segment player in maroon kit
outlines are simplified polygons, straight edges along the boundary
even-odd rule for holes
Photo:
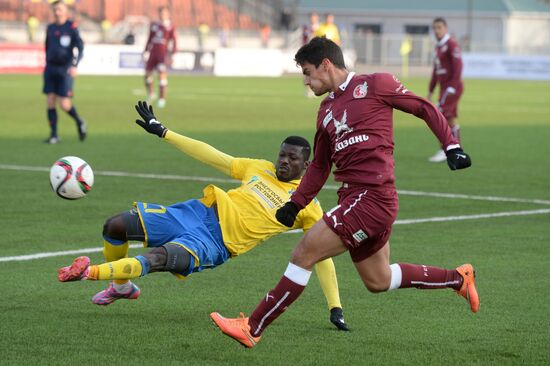
[[[158,107],[163,108],[165,105],[165,100],[166,88],[168,84],[167,74],[168,68],[171,64],[172,56],[176,51],[177,44],[176,39],[176,30],[170,19],[170,10],[166,7],[159,7],[159,21],[152,22],[150,26],[150,31],[144,53],[144,58],[146,59],[145,80],[149,102],[154,98],[153,87],[153,73],[156,69],[159,74],[159,92]]]
[[[300,241],[281,280],[260,302],[250,317],[226,318],[215,312],[209,315],[223,332],[248,347],[254,346],[267,326],[287,309],[301,294],[308,282],[313,265],[318,261],[349,251],[357,271],[369,291],[378,292],[413,287],[424,289],[451,288],[468,300],[472,311],[478,312],[479,300],[475,286],[473,267],[469,263],[451,270],[431,266],[389,262],[390,250],[389,239],[398,208],[398,200],[394,182],[393,135],[393,108],[415,115],[424,120],[446,150],[448,166],[453,170],[466,168],[471,165],[470,159],[452,135],[444,117],[433,104],[407,90],[396,77],[385,73],[361,75],[346,71],[341,47],[324,37],[316,37],[297,52],[295,59],[302,69],[305,82],[317,96],[330,93],[322,102],[317,117],[317,129],[315,138],[314,157],[301,182],[289,201],[277,210],[276,219],[286,226],[292,226],[299,211],[309,203],[321,189],[335,164],[334,177],[343,184],[338,191],[338,205],[326,213]]]
[[[445,19],[441,18],[437,18],[433,21],[432,26],[437,42],[435,49],[434,66],[432,75],[429,86],[428,100],[431,100],[433,92],[437,84],[439,84],[439,98],[438,105],[440,110],[445,117],[451,130],[452,135],[460,142],[460,128],[456,121],[458,103],[463,91],[463,83],[461,79],[462,68],[463,66],[461,54],[461,50],[457,42],[450,36]],[[442,162],[446,160],[446,154],[441,148],[433,156],[429,158],[429,162]]]

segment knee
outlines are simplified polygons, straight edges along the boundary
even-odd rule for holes
[[[59,104],[62,109],[66,112],[69,112],[72,106],[70,100],[66,99],[62,99]]]
[[[305,269],[309,269],[313,267],[318,260],[310,253],[304,245],[298,245],[294,250],[291,257],[291,262],[296,265],[300,267]]]
[[[126,230],[123,222],[120,218],[120,216],[115,216],[106,220],[103,227],[103,236],[118,240],[126,241],[127,239]]]
[[[161,247],[156,247],[158,248],[154,248],[149,252],[143,255],[149,262],[151,267],[151,271],[164,271],[167,263],[167,252],[165,248]]]
[[[389,288],[391,279],[379,278],[375,279],[363,279],[363,282],[368,291],[372,293],[379,293],[387,291]]]

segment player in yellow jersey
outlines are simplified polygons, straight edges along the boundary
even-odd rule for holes
[[[275,217],[275,212],[286,203],[297,186],[308,165],[311,149],[309,143],[303,137],[291,136],[283,141],[275,164],[265,160],[236,158],[219,151],[207,144],[181,135],[169,130],[156,120],[152,107],[141,101],[135,108],[143,119],[135,121],[148,132],[157,135],[186,154],[242,182],[240,186],[227,192],[213,185],[206,186],[202,199],[183,202],[168,206],[141,202],[135,203],[133,209],[108,219],[103,228],[105,264],[91,265],[88,257],[77,257],[71,265],[58,269],[58,278],[61,282],[81,280],[111,280],[110,286],[93,297],[92,302],[99,305],[108,305],[119,299],[137,299],[141,290],[129,280],[155,272],[169,272],[183,279],[193,273],[221,265],[229,259],[244,253],[271,237],[292,229],[309,230],[323,215],[319,202],[315,200],[299,213],[295,225],[289,228],[279,223]],[[349,330],[343,318],[334,265],[331,258],[316,264],[316,270],[331,313],[330,320],[338,329]],[[146,247],[152,248],[149,252],[128,259],[128,240],[142,241]]]

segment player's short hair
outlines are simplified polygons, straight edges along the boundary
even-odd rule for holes
[[[311,147],[308,141],[304,138],[300,136],[290,136],[286,138],[285,139],[281,144],[287,144],[295,146],[299,146],[302,147],[302,153],[304,160],[305,161],[310,160],[309,159],[311,152]]]
[[[446,20],[442,17],[438,17],[433,20],[432,24],[437,23],[441,23],[445,26],[447,26]]]
[[[62,0],[55,0],[50,3],[50,6],[53,7],[57,5],[66,5],[64,1]]]
[[[325,58],[331,61],[338,69],[346,69],[342,49],[334,42],[328,39],[324,36],[321,37],[315,37],[308,43],[299,49],[295,56],[295,61],[298,65],[302,65],[306,62],[312,64],[317,68]]]

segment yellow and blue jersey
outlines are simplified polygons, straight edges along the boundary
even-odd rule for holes
[[[276,176],[274,164],[264,160],[241,158],[233,158],[230,163],[230,176],[241,181],[239,187],[226,192],[214,185],[207,186],[204,190],[204,197],[200,200],[207,206],[217,205],[219,220],[225,245],[233,257],[244,253],[253,248],[258,244],[273,236],[289,230],[291,230],[277,221],[275,217],[275,211],[289,201],[291,195],[300,183],[300,179],[287,182],[279,181]],[[321,218],[323,213],[318,200],[314,200],[300,212],[292,229],[303,228],[306,232]]]

